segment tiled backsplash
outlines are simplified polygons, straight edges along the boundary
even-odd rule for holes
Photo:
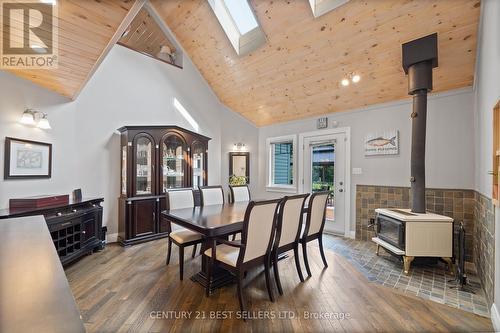
[[[466,232],[466,261],[473,262],[482,281],[490,306],[493,296],[494,264],[494,225],[493,206],[491,200],[472,190],[448,189],[426,189],[426,206],[428,211],[435,213],[452,217],[456,221],[463,221]],[[356,192],[356,239],[369,240],[374,236],[374,228],[368,227],[371,218],[375,218],[375,208],[410,208],[411,202],[410,187],[371,186],[367,185],[357,185]],[[458,223],[455,223],[455,230],[458,230]]]

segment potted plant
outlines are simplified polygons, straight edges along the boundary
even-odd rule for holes
[[[246,185],[247,183],[247,179],[245,176],[241,176],[231,175],[229,178],[229,185],[237,186],[238,185]]]

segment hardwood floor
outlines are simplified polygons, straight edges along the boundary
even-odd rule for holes
[[[311,248],[309,252],[312,276],[303,283],[299,282],[292,256],[279,262],[284,294],[274,304],[268,300],[265,284],[264,274],[260,271],[249,273],[244,291],[250,315],[254,318],[269,316],[276,318],[258,320],[252,319],[245,321],[236,318],[239,309],[235,284],[219,290],[209,298],[205,297],[203,288],[189,279],[179,281],[177,248],[173,249],[171,264],[165,267],[166,239],[125,248],[112,244],[103,251],[84,258],[65,270],[88,332],[206,332],[215,331],[252,332],[338,332],[485,332],[493,330],[489,319],[433,302],[403,295],[393,290],[371,283],[340,255],[327,251],[328,268],[324,270],[318,248]],[[199,270],[201,256],[185,261],[185,276],[190,276]],[[333,317],[320,319],[306,318],[308,314]],[[216,314],[233,318],[213,320],[209,317]]]

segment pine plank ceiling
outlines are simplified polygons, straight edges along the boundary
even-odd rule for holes
[[[249,0],[267,37],[267,43],[252,53],[242,57],[237,56],[206,0],[151,0],[152,4],[169,27],[222,102],[258,126],[353,109],[384,102],[407,99],[407,81],[401,66],[401,43],[436,32],[439,39],[439,68],[434,70],[434,91],[439,92],[473,85],[480,0],[353,0],[345,5],[314,20],[308,0]],[[347,74],[353,72],[361,75],[361,82],[345,87],[340,86],[340,80]]]
[[[29,80],[43,87],[56,92],[64,96],[74,99],[78,94],[114,43],[121,35],[122,31],[126,28],[137,12],[143,5],[144,1],[126,0],[61,0],[57,1],[58,9],[58,69],[50,69],[8,70],[16,75]]]

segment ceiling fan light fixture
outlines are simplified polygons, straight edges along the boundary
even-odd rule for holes
[[[360,75],[356,74],[352,76],[352,81],[353,83],[357,83],[359,82],[361,78]]]
[[[345,78],[341,80],[341,85],[346,87],[347,86],[350,84],[349,80],[346,78]]]

